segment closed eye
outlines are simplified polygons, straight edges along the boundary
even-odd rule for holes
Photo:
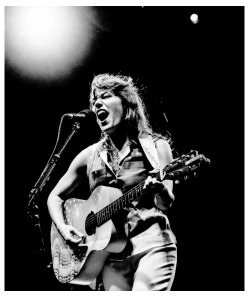
[[[110,92],[104,92],[102,93],[98,96],[97,97],[94,91],[94,94],[92,98],[90,100],[90,107],[92,108],[95,103],[99,98],[103,100],[107,99],[113,96],[112,95]]]
[[[101,99],[105,99],[111,97],[111,94],[107,92],[104,93],[99,96]]]

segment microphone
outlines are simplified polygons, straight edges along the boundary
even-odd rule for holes
[[[69,113],[62,115],[65,117],[67,117],[71,119],[87,118],[94,119],[95,117],[95,113],[92,111],[88,109],[84,110],[83,110],[78,113]]]

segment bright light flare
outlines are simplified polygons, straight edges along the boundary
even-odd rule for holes
[[[92,23],[92,12],[91,8],[85,7],[70,7],[66,6],[50,7],[42,7],[38,6],[32,7],[27,7],[6,7],[5,12],[5,47],[6,59],[9,64],[18,71],[25,75],[32,77],[38,77],[44,79],[48,79],[62,77],[68,75],[82,60],[87,53],[93,36]]]
[[[190,17],[190,19],[193,24],[197,24],[199,20],[198,15],[196,14],[192,14]]]

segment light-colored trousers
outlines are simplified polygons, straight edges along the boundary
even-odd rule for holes
[[[120,261],[107,260],[103,269],[102,277],[105,291],[157,291],[163,291],[170,290],[174,279],[177,261],[177,248],[175,243],[151,249],[133,256],[129,257],[124,260]]]

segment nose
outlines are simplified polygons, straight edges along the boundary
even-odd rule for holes
[[[103,105],[103,103],[101,99],[99,97],[95,102],[93,106],[93,108],[97,108],[98,109],[102,107]]]

